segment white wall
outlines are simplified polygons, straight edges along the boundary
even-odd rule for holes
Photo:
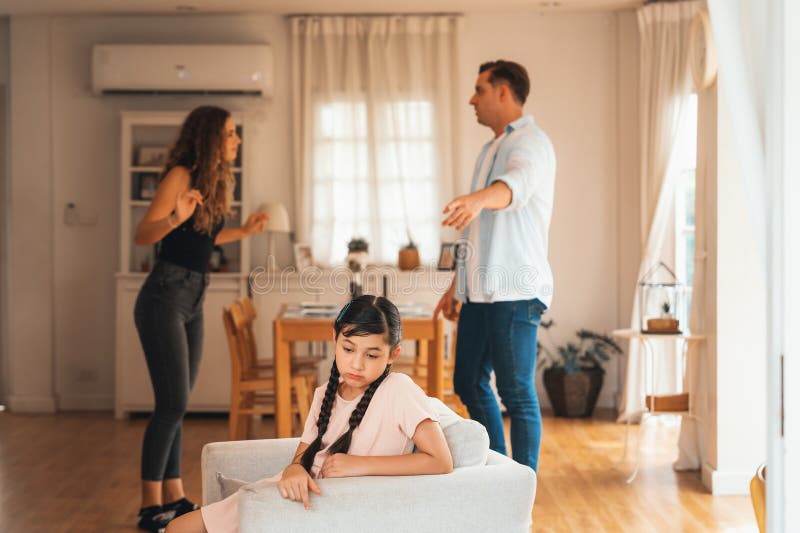
[[[46,242],[53,256],[35,263],[49,265],[49,275],[37,276],[44,282],[11,298],[15,302],[34,293],[41,298],[27,321],[20,319],[22,330],[38,328],[39,316],[54,317],[51,328],[38,337],[41,360],[31,360],[24,354],[31,346],[20,337],[13,350],[13,381],[21,387],[25,375],[38,375],[37,390],[49,390],[41,371],[48,360],[54,360],[55,395],[61,408],[110,408],[113,395],[114,326],[114,274],[119,268],[119,112],[123,110],[188,110],[202,103],[216,103],[232,110],[246,111],[249,120],[246,156],[252,172],[251,209],[266,199],[280,200],[292,210],[292,195],[288,104],[289,100],[286,27],[281,16],[220,16],[212,17],[69,17],[14,19],[11,26],[27,29],[12,33],[12,75],[20,100],[37,99],[28,116],[15,98],[14,161],[14,184],[25,182],[25,187],[43,189],[37,209],[26,209],[13,198],[12,215],[22,220],[45,216],[46,228],[20,223],[14,234],[14,262],[34,261],[24,245]],[[277,63],[274,100],[237,97],[96,97],[90,93],[90,45],[104,42],[182,42],[226,43],[271,42]],[[94,227],[66,226],[61,222],[64,205],[74,201],[80,209],[97,211],[99,223]],[[15,270],[13,284],[36,270],[32,268]],[[254,241],[253,255],[260,258],[264,239]],[[23,176],[22,169],[33,166],[38,167]],[[47,81],[30,77],[35,70]],[[31,56],[34,50],[40,53],[38,60]],[[288,258],[288,245],[284,244],[284,256]],[[48,150],[47,139],[54,140]]]
[[[732,133],[730,113],[721,89],[716,106],[716,132],[717,154],[715,182],[708,192],[712,200],[707,206],[711,223],[710,240],[707,263],[709,268],[706,319],[708,325],[709,389],[708,420],[704,421],[708,437],[706,462],[702,469],[704,485],[714,494],[747,494],[749,481],[758,465],[766,460],[766,318],[763,313],[766,303],[766,288],[737,159]]]
[[[56,408],[53,395],[53,345],[55,341],[53,322],[53,270],[54,266],[52,201],[53,195],[51,130],[52,116],[50,101],[50,36],[47,22],[33,19],[12,19],[10,27],[10,103],[10,180],[8,203],[10,209],[8,220],[10,233],[8,245],[8,306],[15,311],[8,316],[9,341],[8,364],[8,404],[15,411],[52,411]]]
[[[247,155],[256,186],[251,208],[268,198],[282,201],[292,211],[288,37],[284,18],[270,15],[235,16],[91,17],[12,18],[11,74],[14,92],[12,185],[19,188],[13,199],[12,284],[20,287],[10,296],[16,306],[24,297],[31,307],[13,322],[11,379],[18,394],[49,394],[53,387],[61,408],[110,408],[113,394],[114,306],[113,274],[118,268],[119,111],[130,109],[188,109],[209,101],[254,114]],[[550,255],[556,281],[554,305],[548,316],[559,323],[552,336],[560,342],[580,327],[606,331],[627,323],[639,249],[629,240],[630,226],[638,224],[635,146],[637,121],[628,108],[636,92],[629,87],[638,77],[635,18],[629,13],[541,15],[536,12],[465,16],[462,63],[463,92],[458,96],[463,104],[460,181],[466,191],[476,155],[489,132],[472,121],[473,113],[467,104],[480,62],[501,57],[517,60],[529,67],[534,88],[528,109],[553,140],[559,162],[554,216],[550,234]],[[276,62],[275,96],[268,102],[244,98],[96,97],[90,93],[90,45],[103,42],[268,42],[273,45]],[[98,213],[100,222],[94,227],[66,227],[60,217],[67,202]],[[618,386],[616,368],[611,365],[600,403],[611,407]],[[264,240],[253,242],[253,260],[262,256]],[[288,245],[283,243],[283,262],[290,260]],[[54,373],[54,388],[48,373]]]
[[[475,123],[472,110],[468,105],[480,62],[502,58],[518,61],[527,67],[533,85],[526,109],[552,139],[558,161],[553,217],[550,230],[549,255],[555,282],[553,303],[545,318],[556,320],[551,337],[557,343],[566,341],[579,327],[606,332],[628,323],[638,263],[638,238],[631,240],[629,235],[638,233],[638,204],[638,164],[634,142],[638,125],[635,113],[630,113],[630,102],[634,102],[638,70],[638,31],[633,13],[597,13],[554,15],[531,13],[493,15],[467,15],[464,25],[461,99],[464,111],[461,191],[468,191],[475,159],[482,145],[491,138],[490,130]],[[609,366],[599,405],[612,407],[619,385],[616,359]],[[550,404],[539,380],[540,399],[545,407]]]
[[[785,296],[783,301],[784,322],[783,326],[784,346],[784,440],[785,447],[784,472],[800,472],[800,390],[794,387],[800,382],[800,329],[788,325],[800,323],[800,310],[796,305],[800,292],[800,285],[796,276],[785,274],[800,269],[800,244],[795,233],[800,227],[800,214],[796,208],[800,199],[800,188],[796,176],[800,175],[800,152],[786,148],[800,146],[800,125],[797,120],[800,115],[800,68],[793,54],[782,54],[785,74],[782,99],[785,107],[785,116],[794,118],[785,121],[783,145],[784,185],[783,223]],[[800,530],[800,507],[788,503],[800,500],[800,478],[795,475],[784,475],[785,491],[782,504],[785,510],[785,526],[787,530]],[[785,40],[784,50],[800,51],[800,35],[794,29],[800,21],[800,4],[787,2],[784,7],[786,16],[784,29],[782,33]],[[785,386],[790,383],[794,386]]]
[[[3,16],[0,20],[0,206],[3,206],[0,210],[0,403],[5,401],[6,392],[7,358],[8,346],[7,325],[6,320],[8,315],[7,308],[7,294],[6,273],[7,253],[6,248],[7,238],[6,233],[8,228],[6,203],[7,195],[7,181],[9,173],[7,156],[8,126],[9,34],[9,19]]]
[[[635,11],[629,10],[617,13],[619,31],[617,40],[618,72],[617,112],[618,128],[617,157],[618,161],[617,202],[617,227],[618,235],[616,269],[616,282],[618,298],[616,322],[618,327],[630,327],[639,266],[643,246],[640,228],[640,164],[639,149],[640,145],[638,100],[639,96],[639,35]],[[621,392],[626,366],[624,359],[617,366],[617,402]]]

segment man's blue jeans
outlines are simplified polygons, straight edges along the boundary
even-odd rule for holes
[[[494,369],[498,393],[511,418],[511,446],[514,460],[537,470],[542,427],[540,407],[534,381],[537,350],[537,335],[542,313],[547,309],[539,299],[486,303],[467,302],[462,306],[458,323],[454,381],[455,391],[466,406],[472,418],[485,426],[490,437],[490,449],[507,456],[502,416],[494,394],[490,386],[490,375]]]

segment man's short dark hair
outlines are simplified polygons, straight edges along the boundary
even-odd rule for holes
[[[479,70],[479,74],[484,72],[490,69],[489,82],[495,87],[502,82],[507,83],[516,101],[522,105],[524,104],[529,94],[530,88],[530,81],[526,69],[521,65],[515,62],[503,60],[497,60],[481,64]]]

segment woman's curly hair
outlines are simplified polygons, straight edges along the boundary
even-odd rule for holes
[[[235,182],[231,169],[231,165],[225,155],[225,124],[230,115],[227,110],[214,106],[200,106],[193,110],[184,121],[178,139],[169,154],[161,179],[176,166],[185,166],[190,174],[193,188],[197,188],[202,194],[204,201],[202,206],[198,205],[194,215],[194,228],[199,232],[204,232],[210,235],[215,227],[225,215],[230,214],[230,204]]]

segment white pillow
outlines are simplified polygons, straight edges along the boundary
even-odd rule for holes
[[[224,499],[237,492],[240,487],[249,483],[250,482],[232,478],[228,478],[218,471],[216,475],[219,484],[222,497]]]
[[[484,426],[475,421],[462,418],[438,399],[429,397],[429,403],[439,417],[439,422],[449,447],[453,461],[454,468],[485,465],[488,459],[489,441],[488,434]]]

